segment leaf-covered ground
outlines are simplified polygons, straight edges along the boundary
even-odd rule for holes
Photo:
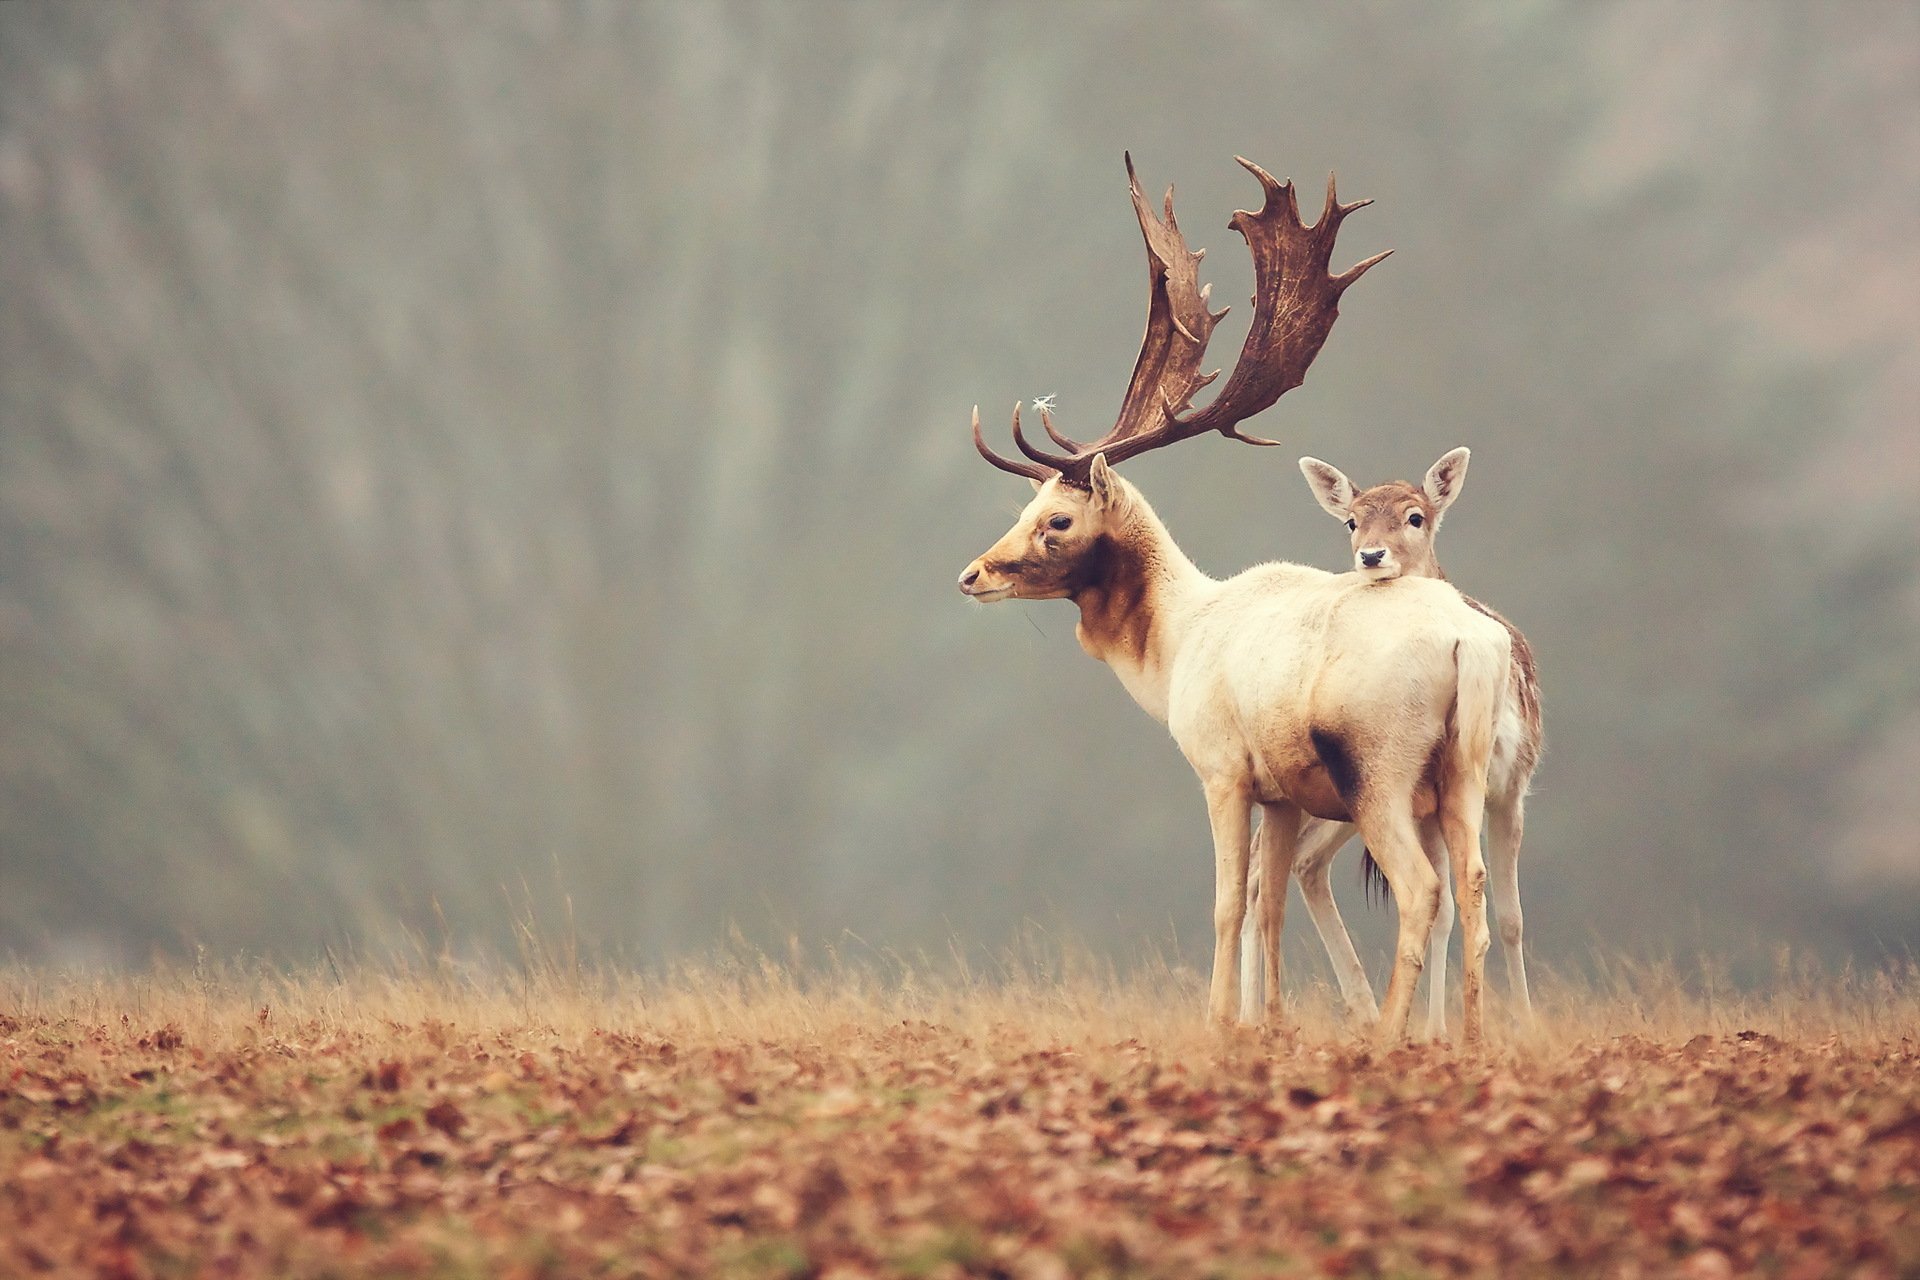
[[[211,988],[188,977],[92,985],[18,975],[0,985],[0,1273],[133,1276],[1427,1276],[1911,1276],[1920,1274],[1920,1029],[1905,990],[1843,1024],[1762,1008],[1701,1013],[1699,1033],[1622,1008],[1549,1010],[1547,1029],[1474,1055],[1443,1044],[1379,1051],[1331,1026],[1217,1038],[1198,1026],[1198,992],[954,991],[939,999],[724,987],[710,1002],[693,981],[671,993],[447,995],[386,984]]]

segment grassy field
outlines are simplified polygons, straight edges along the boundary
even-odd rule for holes
[[[1770,995],[1707,1000],[1662,974],[1624,973],[1596,988],[1546,984],[1541,1025],[1527,1036],[1505,1026],[1479,1055],[1443,1043],[1381,1050],[1339,1027],[1320,995],[1304,998],[1292,1033],[1208,1034],[1197,977],[1170,968],[1123,980],[1097,971],[979,979],[849,974],[806,979],[754,961],[656,979],[542,969],[540,975],[173,973],[101,981],[0,969],[0,1274],[146,1276],[1405,1276],[1920,1276],[1920,978],[1912,973],[1785,982]]]

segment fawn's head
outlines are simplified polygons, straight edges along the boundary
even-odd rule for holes
[[[1377,581],[1406,576],[1443,578],[1433,543],[1445,512],[1460,493],[1471,452],[1463,446],[1447,453],[1428,470],[1420,487],[1395,480],[1360,490],[1339,469],[1312,457],[1301,458],[1299,465],[1321,507],[1349,528],[1355,570]]]

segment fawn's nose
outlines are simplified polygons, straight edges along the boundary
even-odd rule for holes
[[[1379,567],[1387,553],[1385,548],[1374,550],[1363,550],[1358,554],[1362,567],[1367,568]]]
[[[959,577],[959,587],[964,591],[972,587],[980,575],[980,569],[976,567],[971,567]]]

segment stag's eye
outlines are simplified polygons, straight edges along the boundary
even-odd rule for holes
[[[1048,523],[1050,528],[1057,531],[1064,531],[1071,527],[1073,522],[1072,517],[1064,514],[1052,516]]]
[[[1357,530],[1357,520],[1353,518],[1349,518],[1346,522],[1346,527],[1351,531]]]
[[[1415,528],[1419,528],[1423,526],[1424,522],[1424,517],[1417,511],[1409,514],[1408,519],[1408,523]]]

